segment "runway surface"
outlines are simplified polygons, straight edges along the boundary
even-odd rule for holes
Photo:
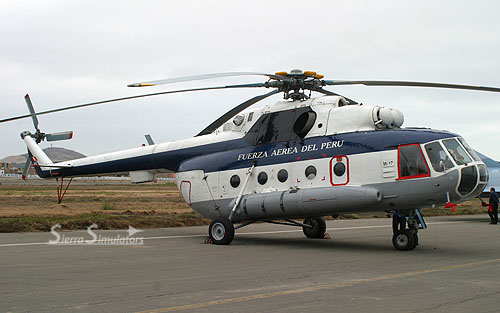
[[[192,312],[498,312],[500,287],[500,225],[489,225],[487,215],[427,218],[428,229],[419,233],[420,245],[413,251],[396,251],[391,244],[392,231],[390,219],[344,220],[328,222],[327,227],[332,239],[306,239],[299,228],[265,224],[252,225],[237,231],[235,239],[229,247],[204,244],[208,227],[177,228],[146,230],[131,237],[144,237],[144,245],[128,246],[92,245],[48,245],[47,241],[57,239],[52,233],[0,234],[0,312],[167,312],[171,311]],[[93,239],[86,231],[59,232],[68,238]],[[105,237],[127,236],[127,231],[95,231],[99,235]]]

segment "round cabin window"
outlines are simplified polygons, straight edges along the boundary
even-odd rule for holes
[[[314,179],[316,177],[317,171],[315,167],[311,165],[312,166],[308,166],[305,170],[305,175],[307,179]]]
[[[233,175],[230,179],[230,183],[233,188],[237,188],[240,184],[240,177],[237,175]]]
[[[288,174],[287,170],[283,169],[282,169],[278,172],[277,176],[278,180],[283,183],[284,182],[288,179]]]
[[[334,174],[337,176],[342,176],[344,175],[346,171],[346,167],[345,164],[341,162],[337,162],[334,167]]]
[[[260,185],[264,185],[267,182],[268,178],[267,174],[264,172],[260,172],[262,173],[259,173],[257,178],[258,182]]]

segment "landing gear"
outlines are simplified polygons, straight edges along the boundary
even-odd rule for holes
[[[324,238],[326,229],[326,224],[325,220],[321,217],[309,217],[304,220],[303,232],[307,238]]]
[[[398,250],[406,251],[413,250],[419,244],[418,231],[420,229],[426,229],[427,227],[424,220],[420,210],[417,209],[404,212],[397,211],[393,213],[393,236],[392,240],[394,247]]]
[[[210,223],[209,230],[209,236],[213,244],[223,245],[227,245],[231,243],[234,237],[235,229],[231,221],[225,218],[217,218]]]

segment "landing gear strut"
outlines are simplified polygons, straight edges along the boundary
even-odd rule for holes
[[[71,177],[65,189],[63,188],[64,178],[65,177],[61,177],[61,182],[60,186],[61,187],[57,186],[58,200],[58,204],[61,204],[64,197],[73,179]],[[56,181],[58,182],[59,180],[57,177]]]
[[[397,211],[393,213],[393,236],[392,240],[394,247],[398,250],[406,251],[413,250],[419,244],[418,233],[419,228],[425,229],[426,227],[425,223],[419,209],[414,210],[405,211],[403,212]]]

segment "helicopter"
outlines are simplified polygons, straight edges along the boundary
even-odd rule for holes
[[[351,85],[425,87],[500,92],[500,88],[440,83],[396,81],[325,80],[324,76],[315,72],[297,69],[273,74],[253,72],[233,72],[199,75],[129,84],[128,87],[147,87],[180,82],[247,75],[267,77],[265,82],[165,91],[75,105],[36,113],[29,96],[25,97],[30,114],[0,120],[0,123],[25,118],[32,118],[36,132],[24,131],[21,136],[27,146],[29,155],[23,177],[32,162],[39,177],[61,179],[61,197],[64,178],[83,176],[129,173],[135,183],[153,181],[155,173],[174,172],[177,186],[183,198],[196,212],[211,220],[208,231],[211,243],[222,245],[231,244],[236,230],[256,222],[265,222],[300,227],[307,238],[324,238],[326,229],[325,216],[336,216],[340,214],[383,211],[392,213],[400,218],[393,226],[392,243],[397,250],[412,251],[418,244],[418,230],[427,228],[420,209],[429,206],[442,206],[454,208],[456,204],[479,196],[488,182],[488,168],[477,154],[458,133],[426,128],[403,128],[404,117],[402,112],[394,108],[364,105],[322,87],[328,86]],[[46,134],[40,131],[37,116],[106,103],[167,94],[233,88],[266,88],[272,91],[254,97],[234,107],[191,138],[156,144],[148,139],[149,144],[136,148],[56,163],[52,162],[39,146],[39,142],[72,139],[73,131]],[[267,97],[282,93],[284,100],[259,108],[249,108]],[[312,92],[322,93],[321,97],[312,97]]]

